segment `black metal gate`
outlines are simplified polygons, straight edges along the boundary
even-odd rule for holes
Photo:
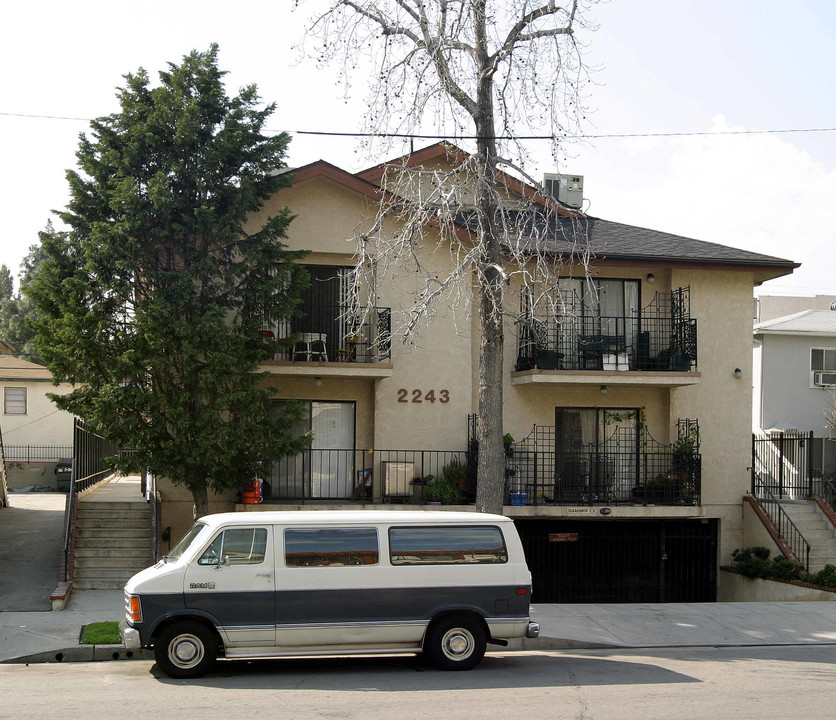
[[[813,461],[814,439],[812,431],[783,431],[762,435],[753,435],[752,444],[752,492],[756,497],[760,496],[758,485],[765,488],[778,499],[803,499],[814,494],[814,474]]]
[[[712,602],[716,600],[717,558],[717,521],[669,520],[641,521],[585,521],[554,519],[516,520],[533,578],[533,603]]]

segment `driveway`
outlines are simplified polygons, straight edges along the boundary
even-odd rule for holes
[[[63,548],[64,511],[67,495],[63,493],[9,493],[9,507],[0,508],[0,612],[22,612],[51,610],[50,594],[57,587]]]

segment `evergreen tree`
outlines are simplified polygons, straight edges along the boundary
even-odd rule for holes
[[[40,245],[32,245],[22,264],[19,279],[19,291],[15,294],[11,273],[4,264],[0,269],[0,337],[13,347],[15,356],[39,364],[44,364],[34,341],[35,331],[32,324],[37,317],[37,313],[34,301],[26,295],[26,289],[37,275],[43,255]]]
[[[190,488],[198,517],[208,511],[208,492],[239,488],[262,471],[265,463],[302,449],[306,439],[292,438],[293,408],[271,404],[271,392],[261,386],[258,364],[277,350],[276,343],[265,341],[259,329],[293,313],[304,278],[291,270],[301,254],[290,252],[282,242],[292,218],[286,208],[247,232],[244,225],[289,178],[282,172],[289,137],[285,134],[269,137],[262,131],[275,106],[259,109],[256,86],[243,87],[233,98],[226,95],[215,44],[205,53],[193,52],[159,75],[159,84],[153,88],[144,69],[125,76],[125,86],[118,91],[120,111],[92,122],[92,137],[81,136],[77,155],[80,170],[67,172],[72,198],[60,216],[70,230],[42,232],[44,263],[28,291],[42,315],[37,322],[38,345],[55,379],[76,384],[71,394],[53,397],[57,405],[84,418],[111,440],[137,453],[118,461],[119,469],[135,471],[144,468]]]

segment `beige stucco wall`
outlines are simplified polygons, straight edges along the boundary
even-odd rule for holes
[[[157,478],[156,487],[160,494],[161,501],[160,534],[170,528],[170,538],[168,542],[160,540],[160,548],[162,555],[180,540],[194,523],[194,504],[191,493],[188,489],[181,485],[176,485],[164,478]],[[237,493],[230,492],[224,495],[209,494],[209,510],[210,514],[232,511]]]
[[[593,276],[642,280],[642,306],[648,306],[655,293],[690,286],[691,317],[698,319],[698,384],[684,387],[609,384],[605,395],[600,393],[600,384],[584,385],[537,383],[516,386],[511,381],[518,347],[513,315],[505,319],[503,430],[519,440],[527,436],[534,424],[552,426],[556,406],[641,408],[651,436],[661,444],[675,441],[677,418],[699,419],[701,432],[703,506],[696,508],[632,508],[645,517],[682,517],[683,512],[699,519],[717,518],[719,529],[718,562],[726,562],[748,535],[741,498],[749,484],[752,383],[751,327],[753,274],[736,270],[608,266],[604,263],[591,269]],[[467,414],[478,411],[479,336],[474,297],[465,295],[454,308],[451,297],[440,302],[432,319],[409,344],[393,340],[390,377],[341,379],[323,376],[318,388],[312,377],[275,377],[270,380],[285,397],[357,401],[356,448],[465,450]],[[372,201],[328,180],[317,178],[284,190],[266,205],[265,214],[287,205],[296,217],[289,229],[289,246],[312,250],[305,263],[351,265],[355,236],[368,228],[377,209]],[[410,265],[379,269],[375,294],[367,303],[392,308],[394,330],[404,321],[412,294],[420,290],[427,272],[445,278],[453,263],[448,251],[437,248],[431,235],[416,249],[425,267],[420,274]],[[513,280],[506,290],[506,309],[512,313],[519,309],[519,287]],[[558,509],[539,507],[536,512],[557,513]],[[733,378],[737,366],[743,371],[743,379]],[[427,392],[432,391],[436,402],[426,402]],[[646,281],[652,271],[655,282]],[[440,402],[443,390],[448,401]]]

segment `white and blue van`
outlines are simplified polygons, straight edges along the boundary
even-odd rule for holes
[[[158,666],[171,677],[198,677],[210,669],[217,659],[252,659],[328,655],[425,653],[437,667],[449,670],[467,670],[480,663],[488,643],[507,645],[510,638],[537,637],[540,627],[529,618],[531,578],[517,532],[510,518],[489,514],[434,511],[267,511],[217,514],[200,518],[178,545],[158,563],[132,577],[125,586],[126,619],[119,625],[125,649],[153,648]]]

